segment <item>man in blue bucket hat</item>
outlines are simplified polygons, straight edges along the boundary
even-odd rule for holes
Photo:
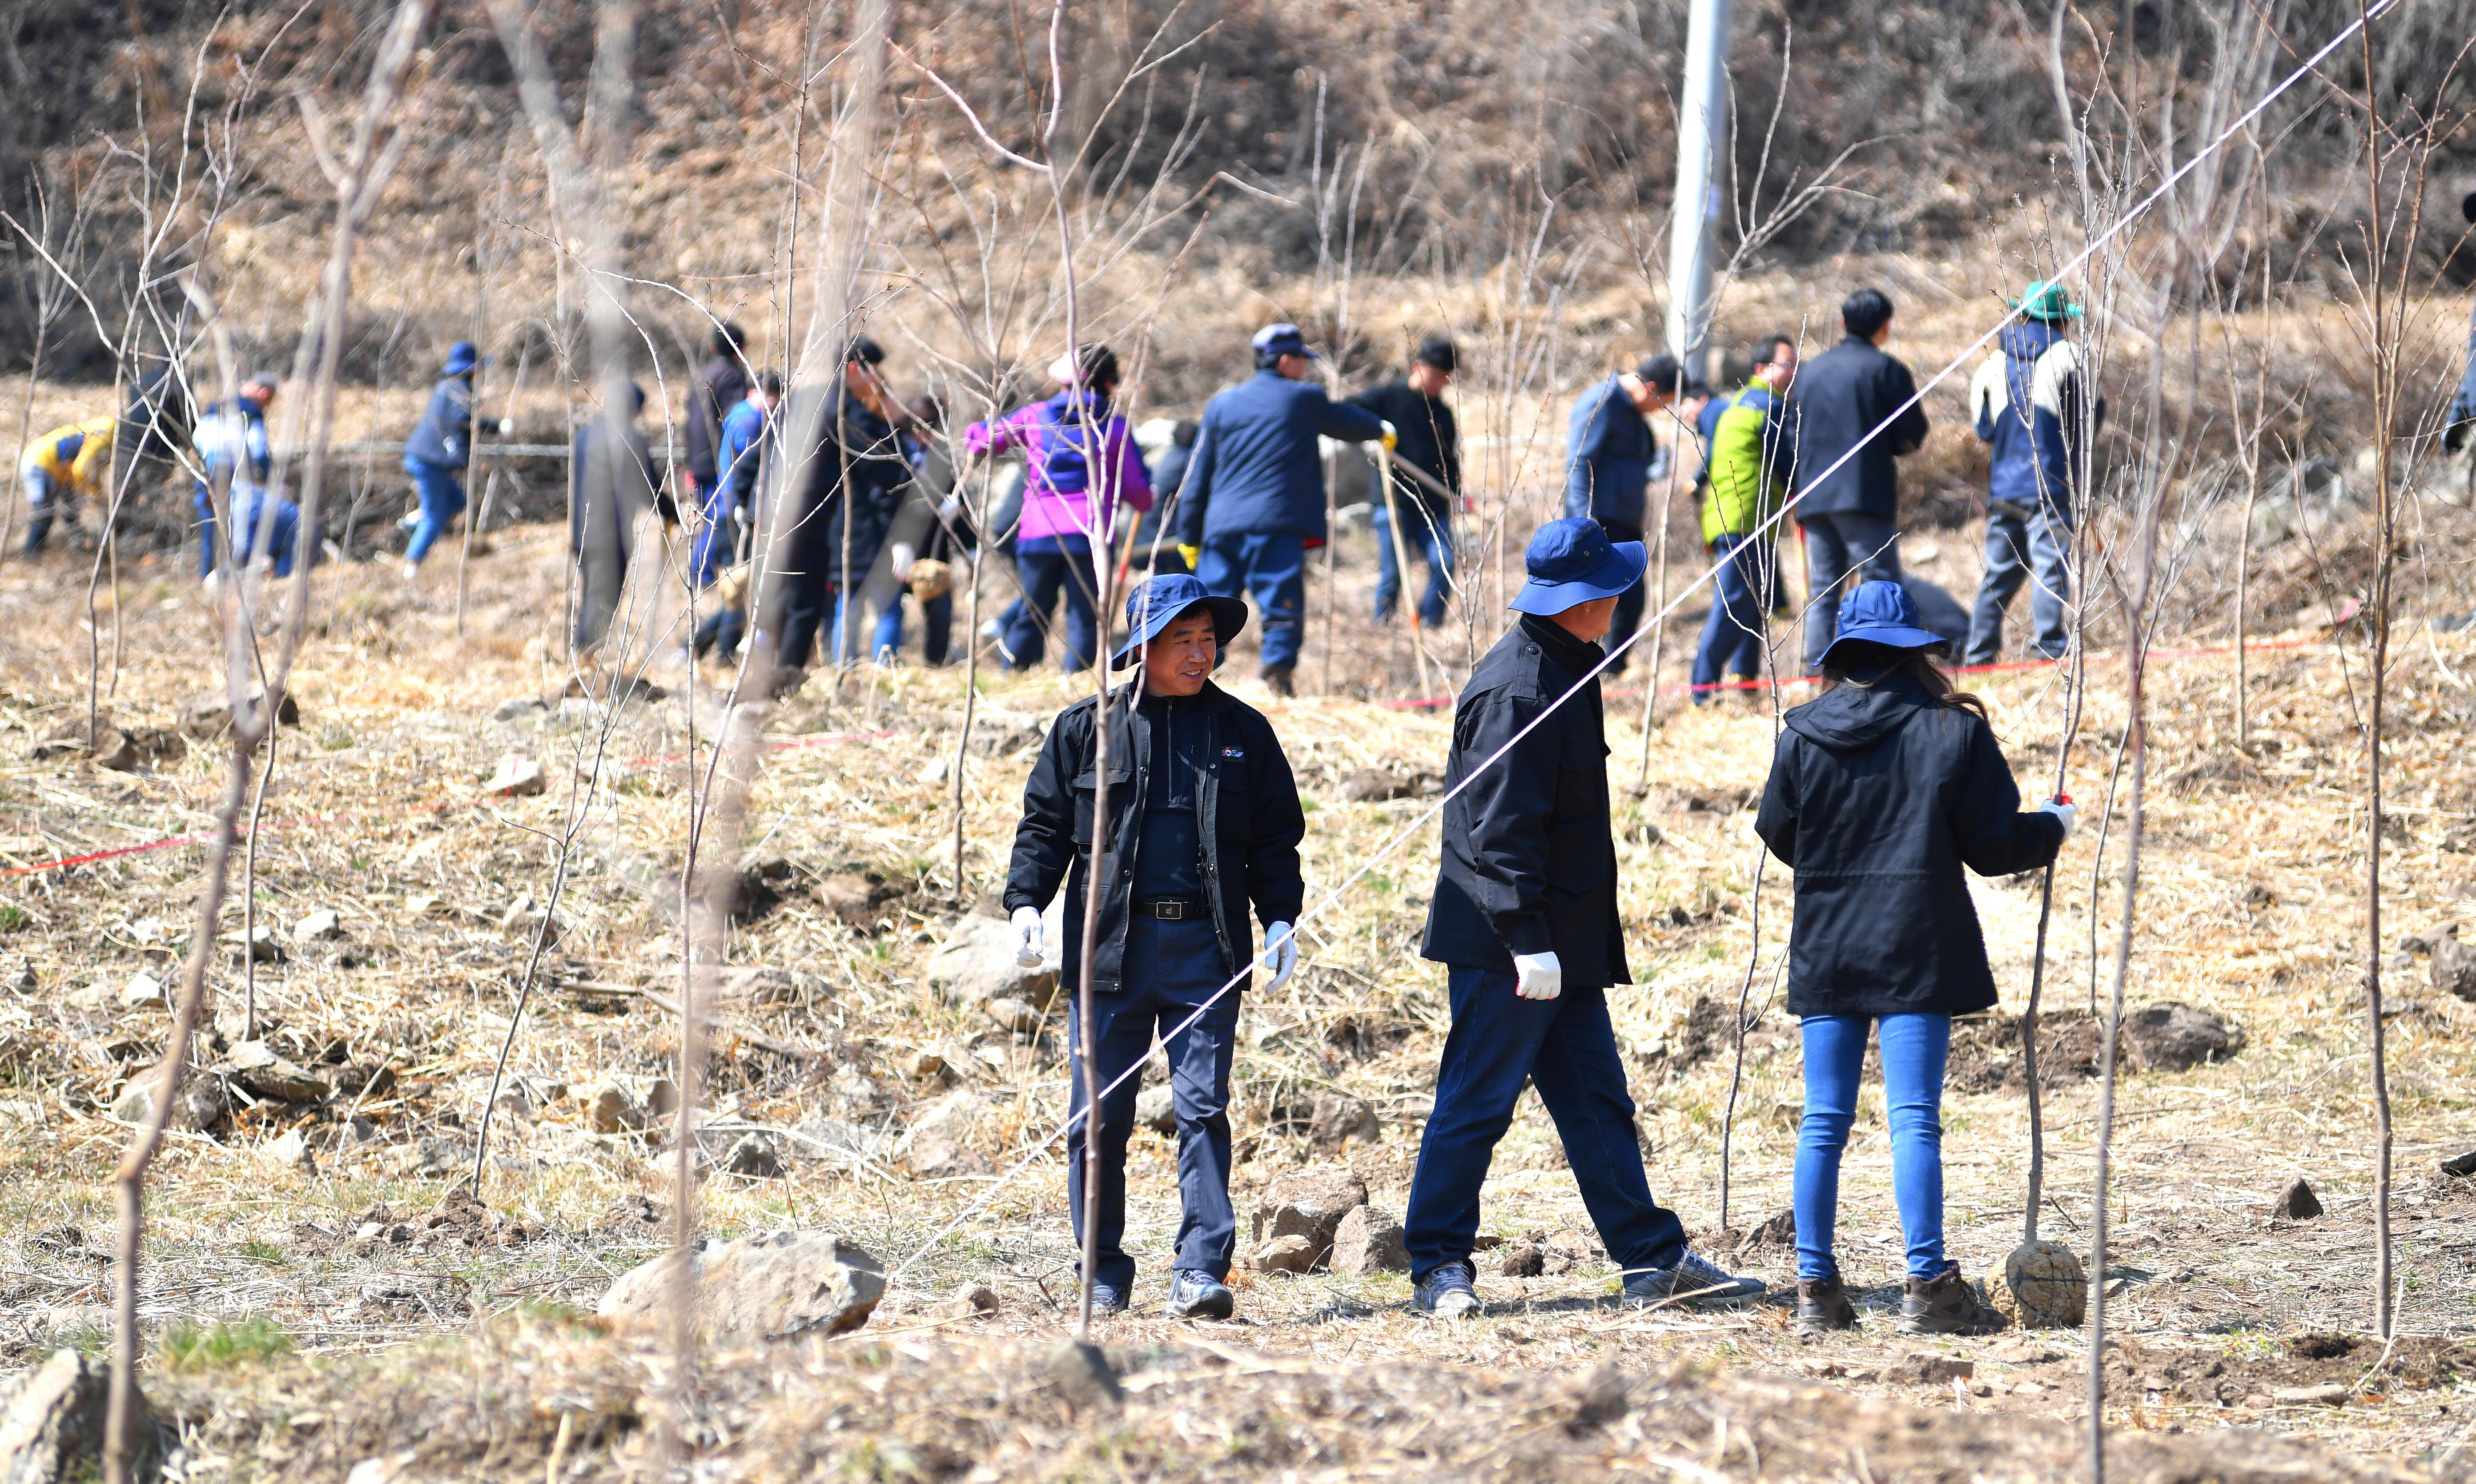
[[[1172,1317],[1228,1318],[1235,1300],[1226,1281],[1237,1227],[1229,1197],[1228,1088],[1239,1013],[1238,995],[1220,992],[1235,978],[1244,986],[1256,954],[1249,908],[1262,923],[1272,989],[1284,984],[1297,963],[1292,926],[1304,901],[1299,853],[1305,821],[1291,769],[1268,719],[1211,683],[1212,671],[1248,618],[1243,600],[1212,595],[1195,576],[1150,577],[1127,599],[1128,638],[1112,664],[1139,674],[1111,694],[1107,825],[1092,964],[1096,1069],[1102,1088],[1144,1061],[1156,1032],[1164,1039],[1179,1149],[1177,1165],[1182,1212],[1165,1311]],[[1024,959],[1040,960],[1044,910],[1064,883],[1062,983],[1068,997],[1077,989],[1095,817],[1097,699],[1085,699],[1057,716],[1028,779],[1003,897]],[[1141,1078],[1130,1076],[1102,1099],[1095,1310],[1126,1309],[1136,1267],[1124,1249],[1125,1156]],[[1069,1203],[1081,1240],[1084,1122],[1068,1136]],[[1080,1113],[1085,1093],[1077,1076],[1071,1098]],[[1070,1009],[1070,1046],[1080,1046]]]
[[[1440,872],[1421,952],[1448,965],[1451,1022],[1410,1192],[1405,1225],[1417,1310],[1451,1319],[1480,1312],[1471,1259],[1487,1169],[1526,1082],[1539,1090],[1603,1245],[1623,1270],[1622,1300],[1631,1305],[1760,1294],[1761,1282],[1733,1276],[1688,1251],[1683,1226],[1649,1192],[1605,990],[1629,981],[1619,915],[1601,698],[1596,672],[1618,600],[1640,581],[1647,561],[1642,542],[1612,542],[1597,520],[1571,517],[1542,526],[1525,554],[1528,581],[1509,606],[1523,615],[1475,668],[1456,705]]]

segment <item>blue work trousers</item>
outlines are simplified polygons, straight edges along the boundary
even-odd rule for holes
[[[1431,629],[1443,626],[1455,562],[1455,553],[1448,513],[1413,506],[1404,511],[1407,518],[1401,532],[1402,547],[1414,559],[1424,558],[1429,576],[1418,612],[1421,626]],[[1373,518],[1380,566],[1374,601],[1374,616],[1380,623],[1391,618],[1402,584],[1392,535],[1392,517],[1388,510],[1379,507]]]
[[[1950,1035],[1950,1016],[1902,1013],[1880,1018],[1879,1039],[1895,1197],[1906,1241],[1909,1276],[1929,1280],[1944,1272],[1940,1102]],[[1817,1280],[1840,1274],[1833,1251],[1841,1161],[1858,1106],[1860,1077],[1871,1018],[1863,1016],[1811,1016],[1801,1019],[1806,1101],[1795,1163],[1794,1197],[1798,1277]]]
[[[922,603],[923,639],[923,661],[929,665],[943,665],[948,658],[953,605],[952,593]],[[881,663],[891,663],[900,654],[904,641],[904,606],[908,593],[898,587],[880,611],[872,640],[872,657]]]
[[[267,493],[263,489],[250,488],[232,492],[238,507],[230,539],[237,565],[246,569],[253,545],[272,560],[274,574],[281,577],[291,575],[299,529],[299,509],[291,501],[275,500],[271,515],[266,510]],[[201,483],[193,496],[193,507],[199,518],[201,541],[200,573],[202,579],[212,574],[220,560],[217,524],[210,490]],[[261,536],[261,522],[267,528]]]
[[[466,508],[466,495],[458,472],[450,466],[433,463],[408,453],[403,461],[403,469],[412,479],[421,507],[405,555],[409,562],[421,562],[452,520]]]
[[[1027,670],[1039,666],[1047,650],[1045,632],[1061,592],[1064,598],[1065,640],[1062,669],[1072,675],[1091,666],[1097,651],[1095,606],[1097,581],[1089,549],[1018,550],[1015,562],[1024,599],[1008,607],[1001,638],[1008,669]]]
[[[2073,538],[2070,511],[2043,504],[2033,514],[2009,505],[1990,505],[1986,531],[1985,572],[1975,604],[1965,664],[1989,665],[2000,659],[2006,607],[2034,570],[2031,609],[2038,632],[2037,653],[2046,659],[2062,658],[2070,647],[2065,613],[2072,592],[2067,558]]]
[[[1136,915],[1128,924],[1122,989],[1093,996],[1097,1077],[1103,1088],[1147,1058],[1156,1033],[1163,1038],[1178,1136],[1177,1175],[1182,1211],[1172,1267],[1227,1277],[1237,1224],[1228,1192],[1232,1137],[1226,1106],[1241,1001],[1235,989],[1209,1005],[1192,1025],[1178,1028],[1231,977],[1213,924],[1204,917],[1171,923]],[[1096,1280],[1125,1291],[1134,1279],[1136,1265],[1125,1249],[1125,1158],[1142,1078],[1139,1073],[1103,1095],[1101,1103]],[[1068,1197],[1079,1249],[1083,1229],[1083,1121],[1076,1119],[1067,1137]],[[1071,1054],[1073,1112],[1080,1114],[1086,1101],[1078,1065]],[[1070,1022],[1070,1051],[1081,1044],[1071,1002],[1060,1001]]]
[[[1294,669],[1301,650],[1305,611],[1305,538],[1294,532],[1222,535],[1205,541],[1196,576],[1212,595],[1224,597],[1252,596],[1260,613],[1261,667],[1267,671]]]
[[[1728,674],[1748,681],[1759,678],[1766,651],[1768,617],[1774,604],[1778,572],[1775,547],[1769,538],[1722,532],[1711,546],[1715,559],[1713,605],[1702,632],[1691,674],[1696,705],[1706,703]]]
[[[1808,673],[1819,673],[1821,657],[1836,637],[1837,609],[1843,581],[1854,572],[1863,580],[1899,581],[1901,577],[1895,524],[1852,512],[1817,514],[1801,518],[1807,561],[1808,598],[1805,613],[1805,662]]]
[[[1630,1099],[1602,988],[1567,984],[1559,998],[1542,1001],[1520,999],[1511,971],[1455,965],[1448,971],[1451,1022],[1438,1073],[1434,1104],[1423,1136],[1403,1224],[1415,1281],[1446,1263],[1469,1261],[1480,1219],[1480,1194],[1496,1146],[1508,1127],[1524,1083],[1535,1086],[1556,1127],[1584,1201],[1609,1255],[1628,1272],[1674,1266],[1687,1248],[1678,1217],[1656,1202],[1647,1187]]]

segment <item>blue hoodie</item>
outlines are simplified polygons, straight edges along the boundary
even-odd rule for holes
[[[1325,490],[1318,434],[1356,443],[1379,438],[1382,420],[1359,407],[1330,401],[1321,384],[1291,380],[1267,367],[1247,381],[1217,394],[1207,405],[1185,475],[1178,522],[1179,541],[1193,546],[1228,535],[1293,534],[1319,539],[1325,535]]]
[[[2075,474],[2075,454],[2082,446],[2086,395],[2079,348],[2055,326],[2032,320],[2006,327],[2000,334],[1997,352],[1985,362],[1972,382],[1968,400],[1978,436],[1992,446],[1988,499],[2024,510],[2047,508],[2069,513],[2084,483]]]
[[[436,384],[422,419],[406,445],[406,456],[460,472],[467,464],[475,390],[470,372],[442,378]]]

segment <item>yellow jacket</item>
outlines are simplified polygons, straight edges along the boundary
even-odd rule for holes
[[[38,469],[79,493],[98,494],[103,490],[111,464],[117,423],[115,415],[105,414],[49,432],[28,445],[23,456],[23,467]]]

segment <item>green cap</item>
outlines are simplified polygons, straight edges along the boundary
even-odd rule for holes
[[[2027,317],[2051,323],[2083,317],[2083,308],[2072,302],[2066,284],[2051,281],[2039,281],[2029,284],[2018,301],[2007,301],[2013,308]]]

